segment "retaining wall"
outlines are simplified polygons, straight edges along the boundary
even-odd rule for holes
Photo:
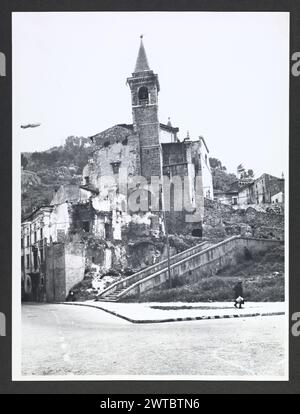
[[[191,282],[214,275],[221,269],[230,264],[236,262],[238,255],[244,253],[245,247],[251,252],[263,251],[268,249],[272,246],[276,246],[284,243],[276,240],[245,238],[235,236],[191,256],[179,261],[171,266],[171,279],[179,278]],[[138,281],[126,289],[119,297],[130,296],[135,296],[159,286],[168,283],[168,269],[163,269],[143,279]]]

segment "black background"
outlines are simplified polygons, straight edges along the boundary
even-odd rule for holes
[[[7,77],[0,77],[0,166],[1,188],[0,219],[0,311],[7,315],[7,337],[0,337],[0,394],[31,394],[35,393],[76,394],[96,394],[103,399],[105,394],[175,394],[248,393],[271,394],[285,393],[300,394],[300,339],[290,335],[290,382],[218,382],[174,381],[112,381],[90,382],[86,381],[38,382],[11,382],[11,330],[12,280],[11,264],[12,242],[12,223],[11,219],[12,203],[12,114],[11,41],[11,13],[15,11],[155,11],[281,11],[290,12],[291,24],[291,41],[290,58],[294,52],[300,52],[300,0],[247,0],[157,1],[134,0],[128,1],[100,1],[30,0],[0,0],[0,51],[6,54],[7,62]],[[297,266],[297,251],[299,256],[300,222],[297,214],[300,204],[300,188],[299,184],[300,174],[300,77],[290,76],[290,235],[289,261],[290,265],[290,320],[293,313],[300,312],[300,272]],[[93,405],[93,398],[89,401]]]

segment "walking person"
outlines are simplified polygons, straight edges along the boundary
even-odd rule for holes
[[[72,302],[76,301],[76,299],[75,292],[71,290],[68,295],[66,299],[66,301],[72,301]]]
[[[234,306],[237,308],[241,309],[245,302],[244,299],[243,285],[242,281],[239,281],[234,287],[234,293],[235,301]]]

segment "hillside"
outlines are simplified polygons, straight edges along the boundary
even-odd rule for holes
[[[127,301],[137,300],[140,302],[194,302],[233,301],[233,288],[239,280],[243,280],[244,294],[245,301],[260,302],[273,302],[284,301],[285,297],[284,254],[284,246],[278,247],[272,247],[265,252],[261,252],[253,255],[247,255],[239,257],[237,263],[226,267],[213,276],[208,278],[201,278],[196,282],[189,284],[184,283],[181,279],[176,279],[173,283],[173,288],[156,288],[141,295],[137,298],[131,298]]]
[[[35,173],[31,171],[26,170],[22,170],[21,181],[22,189],[29,189],[32,187],[41,185],[41,180],[39,176]]]
[[[63,146],[55,147],[43,152],[26,153],[22,154],[22,213],[27,214],[35,207],[42,205],[49,204],[52,198],[54,189],[63,184],[79,184],[81,177],[83,167],[87,164],[91,148],[90,140],[87,138],[71,136],[67,138]]]

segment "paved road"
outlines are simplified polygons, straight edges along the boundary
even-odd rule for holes
[[[284,375],[284,316],[271,317],[213,321],[185,322],[162,324],[136,325],[122,320],[97,309],[82,307],[46,304],[27,304],[22,307],[23,330],[22,337],[22,375],[174,375],[198,375],[279,376]]]

